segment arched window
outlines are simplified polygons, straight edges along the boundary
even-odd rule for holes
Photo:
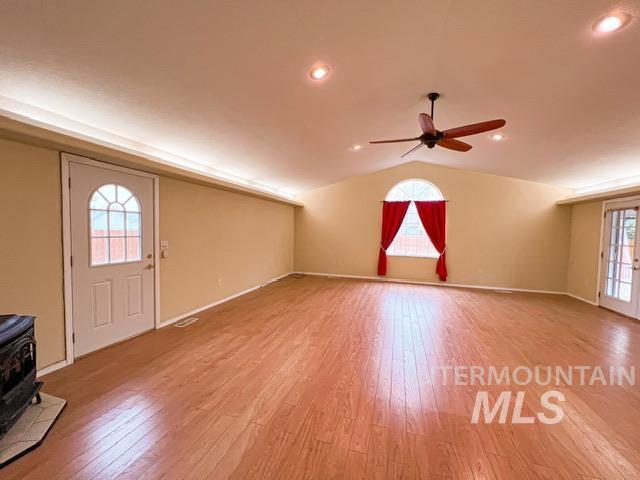
[[[438,258],[439,254],[433,246],[420,220],[414,201],[443,200],[443,196],[437,187],[427,181],[419,179],[409,179],[401,182],[393,187],[386,196],[386,201],[412,201],[398,233],[390,246],[386,251],[387,255],[399,256]]]
[[[90,255],[92,266],[141,261],[141,215],[139,202],[134,194],[124,186],[112,184],[108,184],[100,187],[91,195],[89,206],[89,217],[91,250]]]

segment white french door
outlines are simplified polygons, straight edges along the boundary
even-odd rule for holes
[[[640,200],[631,200],[606,204],[603,250],[601,270],[602,274],[600,290],[600,304],[606,307],[628,316],[640,318],[640,248],[637,241],[639,228],[638,216],[640,205]]]
[[[154,178],[148,175],[89,161],[69,161],[69,201],[71,240],[72,301],[73,323],[73,350],[75,358],[154,328],[155,323],[154,224]]]

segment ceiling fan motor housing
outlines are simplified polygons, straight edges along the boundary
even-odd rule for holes
[[[436,136],[425,133],[423,134],[419,137],[421,142],[429,148],[434,148],[438,141],[442,139],[443,139],[444,135],[443,132],[439,131],[436,130]]]

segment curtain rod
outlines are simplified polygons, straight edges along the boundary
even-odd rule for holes
[[[450,202],[450,200],[446,199],[444,200],[426,200],[429,201],[439,201]],[[388,200],[381,200],[378,202],[382,203]],[[415,200],[408,200],[411,202],[415,202]],[[403,201],[403,200],[395,200],[398,201]],[[421,201],[423,200],[419,200],[417,201]]]

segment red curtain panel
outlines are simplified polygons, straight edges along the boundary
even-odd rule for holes
[[[446,281],[447,277],[447,271],[445,254],[446,248],[446,239],[445,235],[446,225],[446,201],[415,201],[418,214],[425,229],[433,245],[440,255],[436,267],[436,271],[441,281]]]
[[[386,275],[387,265],[387,260],[386,249],[390,246],[400,227],[410,204],[410,201],[383,201],[382,226],[382,230],[378,264],[378,275]]]

